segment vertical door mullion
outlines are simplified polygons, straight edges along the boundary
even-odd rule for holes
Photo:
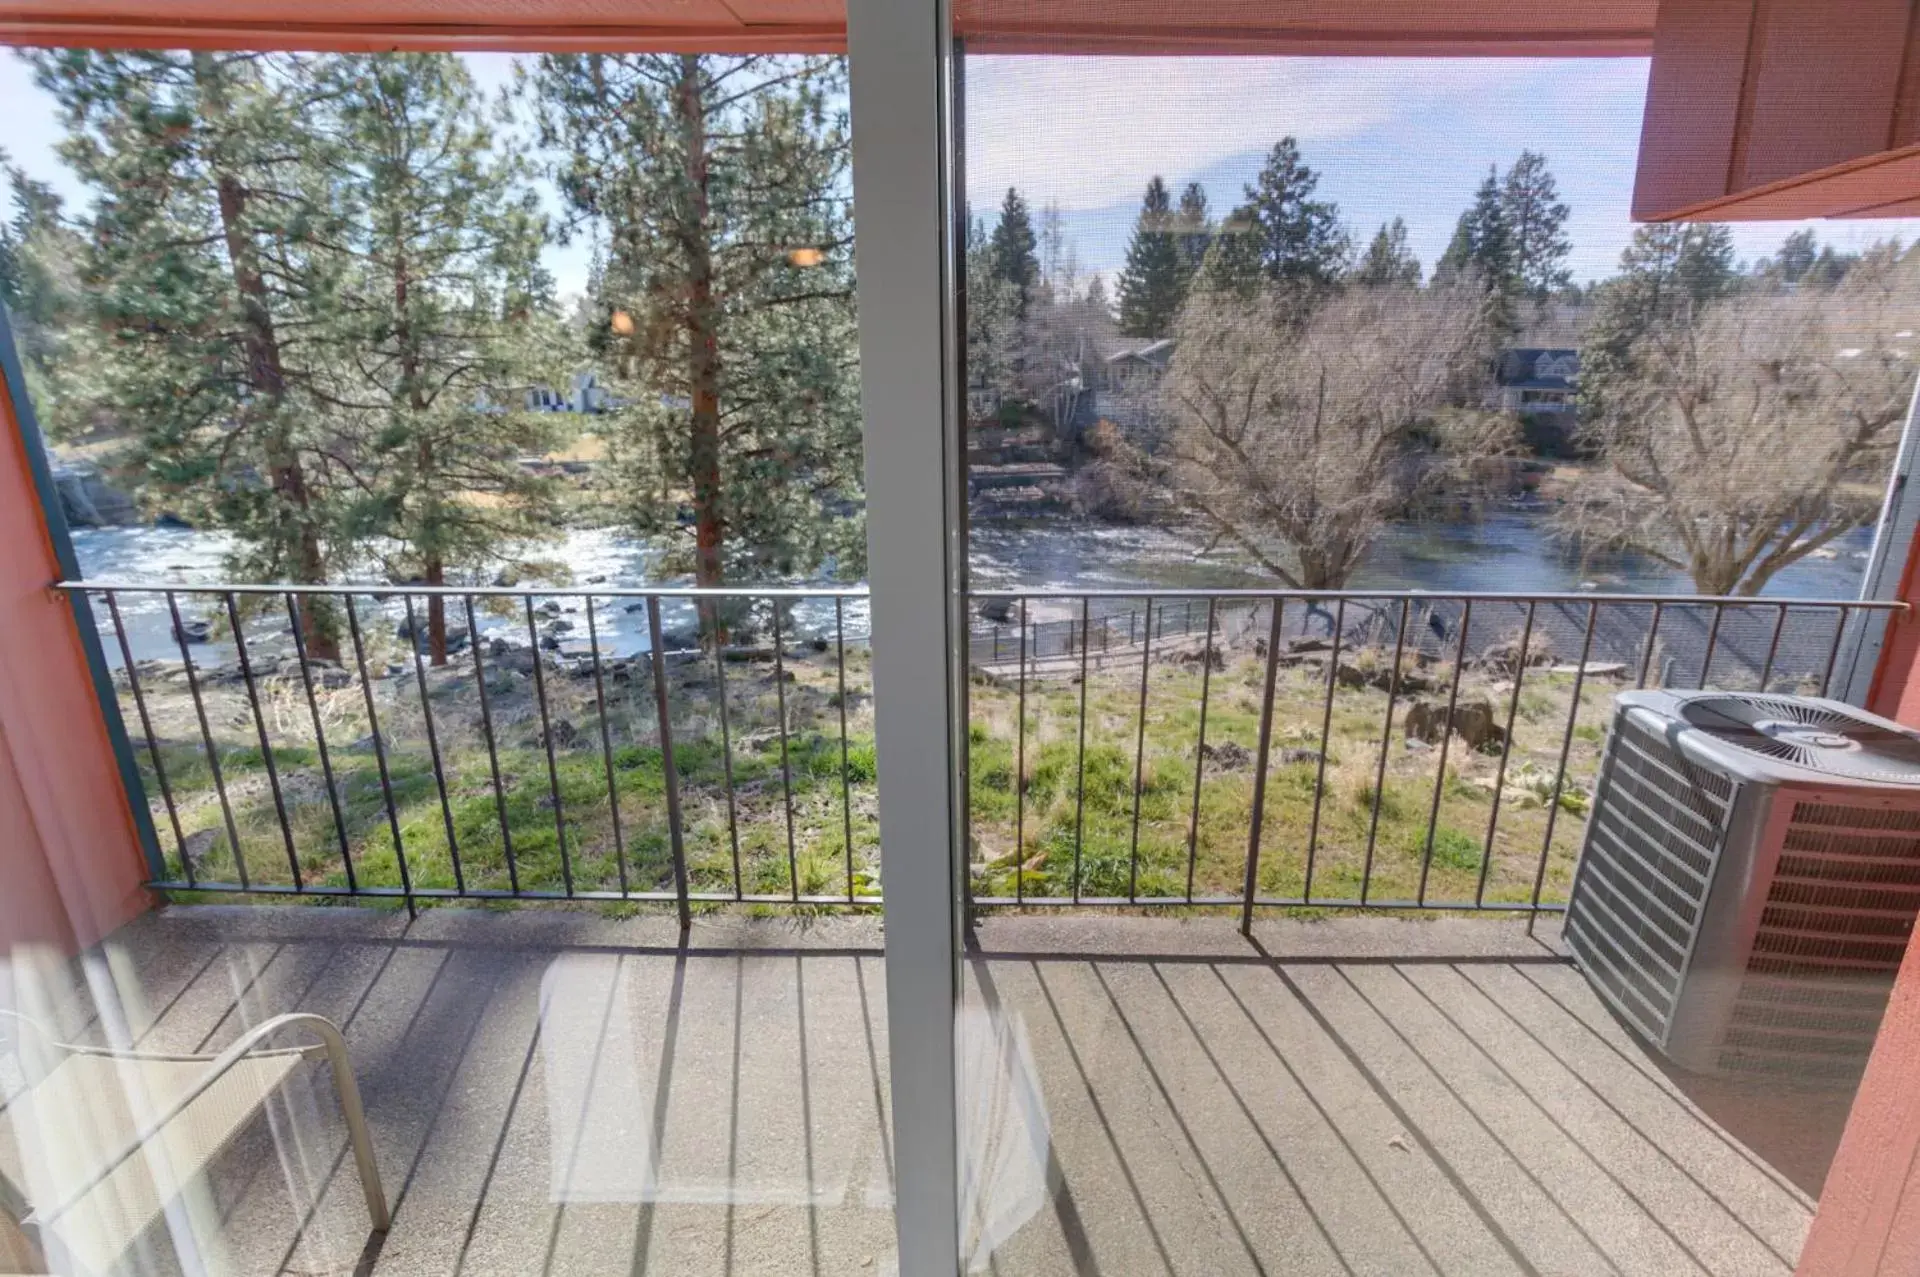
[[[882,872],[899,1268],[904,1277],[953,1277],[959,1266],[959,1174],[955,1029],[959,984],[963,807],[960,778],[964,680],[959,413],[955,411],[953,273],[947,223],[951,154],[948,108],[950,48],[946,6],[938,0],[851,0],[848,14],[857,267]]]

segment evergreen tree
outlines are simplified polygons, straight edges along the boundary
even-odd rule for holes
[[[1582,416],[1596,421],[1609,409],[1611,396],[1642,374],[1635,351],[1643,338],[1657,326],[1676,322],[1700,307],[1730,293],[1737,283],[1730,229],[1714,223],[1655,223],[1639,226],[1622,254],[1619,273],[1594,288],[1594,311],[1582,344],[1580,395]]]
[[[1783,242],[1774,259],[1775,266],[1781,278],[1789,284],[1799,282],[1813,267],[1817,259],[1816,237],[1813,229],[1807,228],[1789,234]]]
[[[1503,178],[1500,194],[1500,206],[1510,252],[1513,290],[1543,302],[1570,281],[1572,275],[1565,264],[1573,246],[1564,228],[1571,209],[1558,199],[1557,186],[1543,155],[1524,149]]]
[[[1508,222],[1503,188],[1495,168],[1490,166],[1488,174],[1476,191],[1473,202],[1460,216],[1452,239],[1439,264],[1438,270],[1457,273],[1473,268],[1489,287],[1508,291],[1517,277],[1516,254],[1512,230]]]
[[[1175,228],[1182,266],[1189,282],[1202,266],[1214,236],[1214,228],[1205,191],[1199,182],[1189,182],[1182,192],[1175,217]]]
[[[1016,316],[1023,319],[1027,316],[1035,287],[1041,277],[1037,251],[1037,240],[1026,201],[1016,188],[1009,187],[1001,207],[1000,216],[990,239],[992,276],[1009,285],[1014,291]]]
[[[1396,216],[1392,221],[1381,226],[1363,256],[1353,276],[1355,283],[1372,286],[1418,286],[1423,278],[1421,264],[1409,248],[1407,228],[1402,217]]]
[[[548,450],[542,416],[525,410],[522,387],[534,380],[557,381],[569,371],[530,346],[542,337],[549,352],[562,349],[548,280],[538,264],[546,228],[521,160],[498,150],[463,62],[449,54],[393,54],[334,59],[329,65],[340,144],[334,186],[351,260],[334,305],[341,346],[358,356],[329,368],[327,398],[352,424],[361,496],[353,511],[361,537],[394,543],[388,575],[442,586],[449,570],[497,562],[553,526],[558,517],[552,482],[526,473],[517,458]],[[428,598],[426,641],[433,663],[446,664],[448,646],[444,598]]]
[[[1860,254],[1837,252],[1832,245],[1819,245],[1813,229],[1803,229],[1789,234],[1772,258],[1762,258],[1755,266],[1755,275],[1792,286],[1804,283],[1829,286],[1838,283],[1861,259]]]
[[[1513,300],[1518,284],[1514,243],[1497,170],[1492,166],[1477,190],[1472,204],[1461,214],[1448,247],[1435,270],[1436,279],[1476,278],[1487,292],[1492,306],[1490,326],[1499,341],[1507,340],[1518,328],[1513,313]]]
[[[1169,194],[1163,181],[1157,174],[1148,184],[1118,285],[1121,332],[1133,337],[1156,338],[1167,335],[1186,293],[1186,275]]]
[[[1211,283],[1245,298],[1255,295],[1263,282],[1277,284],[1293,296],[1292,307],[1299,312],[1339,279],[1351,248],[1334,203],[1314,198],[1320,176],[1303,162],[1295,139],[1289,135],[1274,145],[1254,183],[1245,187],[1245,199],[1216,235],[1207,270]]]
[[[1674,253],[1671,270],[1673,281],[1683,295],[1696,304],[1724,296],[1735,289],[1739,283],[1731,229],[1724,224],[1696,223],[1687,226]]]
[[[1840,282],[1861,259],[1860,254],[1838,252],[1830,245],[1824,245],[1807,277],[1807,281],[1819,284],[1830,285]]]
[[[983,223],[969,212],[966,222],[965,267],[966,379],[971,409],[983,413],[997,407],[999,399],[1013,390],[1016,349],[1015,297],[1012,286],[995,274],[992,241]]]
[[[66,219],[61,198],[46,184],[32,179],[0,150],[0,170],[6,174],[13,214],[0,225],[0,304],[7,308],[32,397],[41,410],[43,423],[56,435],[88,424],[94,379],[81,372],[79,347],[73,338],[83,293],[78,271],[88,251],[85,240]]]
[[[301,59],[254,53],[76,50],[33,53],[38,82],[59,101],[69,133],[60,153],[96,191],[88,266],[89,329],[103,345],[101,398],[117,418],[138,431],[138,452],[151,481],[191,515],[230,530],[239,542],[231,570],[258,579],[321,583],[343,543],[335,498],[347,479],[338,472],[328,416],[312,400],[315,364],[327,356],[325,341],[303,339],[329,323],[338,256],[321,247],[338,239],[328,211],[326,141],[308,125],[324,101]],[[315,657],[338,658],[338,641],[326,609],[314,604],[302,615],[309,651]]]
[[[829,560],[856,571],[862,559],[861,469],[844,60],[835,58],[686,54],[545,55],[524,87],[534,99],[541,141],[564,156],[554,176],[572,211],[607,227],[608,249],[595,346],[624,381],[633,403],[620,412],[622,457],[633,522],[644,533],[692,537],[691,566],[699,586],[812,572]]]

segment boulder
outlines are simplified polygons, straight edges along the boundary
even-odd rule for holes
[[[1283,766],[1306,764],[1318,765],[1323,757],[1321,751],[1302,747],[1290,747],[1279,750],[1276,756],[1276,761]]]
[[[55,465],[51,476],[67,522],[76,527],[126,526],[140,522],[138,509],[131,497],[108,483],[97,466],[84,463]]]
[[[1176,664],[1195,666],[1206,664],[1215,672],[1225,669],[1225,654],[1216,646],[1209,648],[1204,646],[1179,652],[1172,658]]]
[[[1519,635],[1515,634],[1489,645],[1479,656],[1477,664],[1489,672],[1510,677],[1521,667]],[[1550,642],[1546,635],[1536,631],[1530,640],[1525,655],[1525,665],[1532,666],[1551,664],[1553,660]]]
[[[1413,743],[1436,744],[1445,736],[1449,728],[1477,752],[1498,753],[1505,743],[1505,732],[1497,717],[1492,702],[1483,696],[1460,701],[1454,706],[1450,725],[1446,705],[1419,699],[1410,704],[1402,728],[1411,748]]]
[[[1251,753],[1245,746],[1229,741],[1216,744],[1210,742],[1202,745],[1201,753],[1203,761],[1221,770],[1233,771],[1248,768],[1254,760]]]
[[[981,603],[978,612],[982,619],[997,624],[1012,624],[1015,619],[1015,609],[1011,600],[1003,599],[989,599]]]
[[[1413,695],[1434,691],[1436,680],[1416,670],[1401,669],[1396,689],[1393,685],[1391,664],[1367,669],[1343,662],[1335,672],[1339,685],[1353,689],[1370,688],[1383,691],[1395,690],[1399,695]]]
[[[1453,718],[1453,729],[1477,753],[1500,753],[1507,744],[1505,729],[1496,714],[1495,707],[1489,699],[1482,697],[1457,705]]]
[[[307,663],[307,676],[316,689],[336,690],[352,685],[355,681],[354,675],[338,664],[330,661],[311,659]]]
[[[517,674],[528,675],[532,673],[539,659],[534,649],[528,647],[508,646],[502,650],[498,639],[492,653],[497,667]]]
[[[1403,730],[1409,744],[1417,741],[1430,744],[1440,739],[1446,732],[1446,712],[1443,706],[1424,700],[1415,700],[1408,706],[1403,723]]]
[[[182,850],[187,861],[197,869],[204,863],[213,850],[220,836],[216,830],[202,829],[187,835],[182,843]]]
[[[172,629],[176,640],[189,644],[203,644],[211,641],[212,627],[210,622],[203,620],[184,620]]]

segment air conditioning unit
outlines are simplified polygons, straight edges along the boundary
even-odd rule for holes
[[[1645,691],[1619,695],[1565,922],[1565,939],[1592,986],[1620,1017],[1676,1065],[1702,1074],[1765,1074],[1807,1082],[1852,1083],[1864,1067],[1920,906],[1920,734],[1835,701],[1760,694]]]

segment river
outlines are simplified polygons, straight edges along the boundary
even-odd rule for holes
[[[1585,588],[1613,592],[1690,592],[1687,576],[1641,555],[1615,555],[1583,564],[1550,534],[1544,504],[1526,503],[1493,511],[1476,520],[1395,524],[1374,543],[1353,587],[1440,591],[1564,592]],[[1246,561],[1223,548],[1202,556],[1197,539],[1177,529],[1109,525],[1064,517],[1030,521],[985,523],[972,530],[970,550],[972,586],[981,592],[1025,587],[1248,587],[1271,583]],[[72,539],[86,578],[135,583],[205,583],[220,580],[231,541],[224,533],[180,529],[113,528],[76,530]],[[565,566],[575,584],[645,585],[658,554],[647,543],[611,529],[575,529],[537,555]],[[1775,576],[1766,595],[1849,599],[1859,592],[1873,533],[1862,527]],[[128,595],[121,602],[135,659],[178,659],[163,599]],[[605,600],[595,608],[603,651],[622,654],[647,650],[646,616],[623,601]],[[816,600],[797,609],[795,627],[808,636],[833,637],[835,620],[832,602]],[[481,615],[480,630],[525,638],[525,619]],[[694,627],[692,608],[671,602],[662,612],[668,632]],[[863,638],[868,624],[864,603],[845,605],[846,635]],[[182,596],[189,615],[212,616],[216,600]],[[585,643],[585,621],[575,618],[575,644]],[[112,659],[118,656],[110,628],[102,629]],[[397,619],[399,604],[387,604],[384,610]],[[208,659],[226,659],[218,644]]]

